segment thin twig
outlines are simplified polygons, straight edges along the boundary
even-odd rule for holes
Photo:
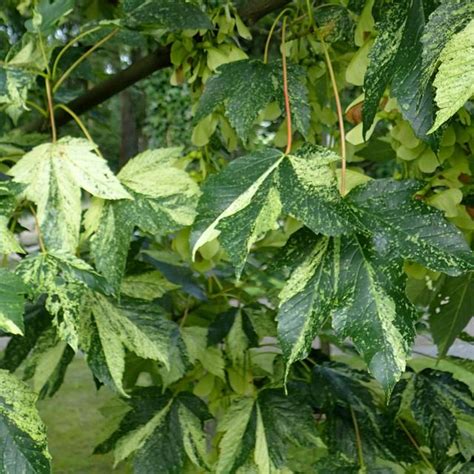
[[[83,61],[88,57],[97,49],[114,36],[119,30],[115,29],[110,33],[99,41],[93,46],[88,50],[71,65],[58,80],[53,87],[53,91],[56,92],[61,85],[79,64]]]
[[[25,103],[27,105],[34,108],[35,109],[44,117],[48,117],[48,112],[40,106],[34,102],[29,100],[26,100]]]
[[[282,43],[281,47],[282,57],[283,79],[283,89],[284,95],[285,107],[287,126],[287,146],[284,154],[288,154],[291,152],[292,142],[292,132],[291,109],[288,88],[287,66],[286,59],[286,42],[285,44],[286,36],[286,15],[283,20],[282,35]]]
[[[69,49],[81,39],[86,36],[99,30],[103,27],[99,25],[88,30],[80,34],[69,41],[61,50],[55,59],[52,70],[52,79],[54,80],[56,76],[57,68],[62,57],[67,51]]]
[[[272,37],[275,29],[279,21],[283,15],[291,11],[290,7],[285,9],[281,11],[275,19],[269,31],[265,45],[263,62],[267,65],[268,59],[269,49]]]
[[[363,455],[361,438],[358,424],[356,416],[354,411],[352,407],[350,407],[350,410],[355,432],[356,442],[357,451],[359,463],[359,467],[363,470],[365,469],[365,465]]]

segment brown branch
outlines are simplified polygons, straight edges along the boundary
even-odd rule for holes
[[[163,68],[170,67],[170,47],[160,47],[152,53],[135,62],[127,68],[115,74],[108,79],[95,86],[82,95],[67,104],[68,108],[78,115],[80,115],[105,101],[127,88],[144,78]],[[67,123],[71,120],[71,116],[63,110],[58,110],[55,116],[56,126],[61,126]],[[29,132],[44,128],[44,120],[42,120],[31,123],[25,127],[25,131]]]
[[[256,22],[268,14],[274,11],[287,5],[291,0],[248,0],[244,5],[239,8],[239,15],[247,22],[251,24]]]
[[[134,84],[161,69],[171,66],[170,53],[170,46],[165,47],[160,47],[150,54],[134,62],[127,68],[113,75],[109,78],[95,86],[77,98],[67,104],[67,107],[72,110],[75,114],[80,115],[86,112],[92,108],[104,102]],[[248,23],[253,24],[264,16],[288,4],[291,0],[248,0],[239,10],[239,14],[244,21]],[[36,121],[33,121],[25,125],[23,129],[26,133],[45,129],[46,123],[42,118]],[[56,112],[55,117],[56,126],[59,127],[67,123],[71,120],[71,116],[61,109]]]

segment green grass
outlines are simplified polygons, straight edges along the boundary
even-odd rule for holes
[[[103,426],[108,422],[101,413],[100,409],[105,403],[113,398],[112,393],[104,387],[97,391],[90,372],[83,358],[77,357],[70,365],[63,385],[53,398],[40,401],[38,405],[40,413],[48,429],[48,435],[50,450],[53,460],[53,472],[60,474],[93,474],[124,473],[129,471],[124,467],[113,468],[113,455],[92,455],[93,449],[99,442],[103,440],[107,433]]]

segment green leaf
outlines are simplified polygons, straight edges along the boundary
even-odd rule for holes
[[[317,437],[317,433],[312,418],[311,408],[296,393],[286,397],[281,390],[267,390],[260,392],[257,399],[249,398],[243,398],[235,400],[228,410],[218,426],[218,431],[223,433],[219,446],[219,455],[216,470],[216,474],[233,473],[246,463],[253,450],[254,462],[262,473],[269,473],[286,466],[287,460],[287,453],[290,446],[300,446],[309,447],[314,446]]]
[[[251,398],[242,398],[233,402],[226,412],[219,425],[217,430],[224,433],[219,444],[220,451],[216,469],[216,474],[230,473],[235,472],[239,467],[245,463],[251,452],[255,444],[256,437],[255,432],[256,422],[255,418],[254,405],[255,401]]]
[[[51,326],[51,318],[41,303],[29,304],[27,303],[25,307],[25,314],[24,318],[26,322],[24,334],[12,336],[8,342],[3,354],[3,357],[0,363],[0,368],[13,372],[26,360],[30,352],[34,347],[41,334]]]
[[[258,114],[271,102],[281,100],[283,96],[282,85],[282,67],[279,61],[267,64],[257,60],[242,60],[222,65],[218,70],[219,74],[210,78],[207,82],[196,111],[195,120],[199,121],[208,115],[220,104],[224,104],[227,116],[232,126],[243,140],[247,139]],[[304,73],[299,66],[290,65],[288,69],[288,85],[290,101],[292,106],[292,116],[297,129],[305,136],[309,133],[309,114],[307,92],[304,82]]]
[[[369,416],[376,412],[376,405],[373,393],[369,389],[367,383],[371,380],[365,372],[352,369],[344,364],[332,362],[327,362],[314,367],[312,375],[312,395],[318,407],[333,408],[338,405],[343,406],[347,408],[351,407],[359,413]]]
[[[37,256],[24,259],[17,267],[17,273],[29,287],[32,296],[38,298],[42,295],[46,295],[45,305],[47,310],[53,317],[53,324],[57,327],[59,336],[69,344],[73,349],[77,351],[79,339],[78,330],[80,316],[84,308],[86,294],[90,288],[99,291],[106,289],[103,278],[99,275],[85,262],[71,255],[51,254],[41,254]]]
[[[210,178],[203,186],[203,194],[198,207],[198,216],[192,230],[191,240],[194,256],[198,248],[217,237],[236,268],[236,274],[240,275],[251,247],[264,233],[277,227],[278,223],[277,219],[282,211],[306,224],[311,230],[329,235],[337,235],[350,228],[346,216],[346,209],[338,190],[334,172],[329,165],[338,161],[339,157],[325,148],[308,145],[292,155],[285,155],[280,151],[272,149],[265,149],[235,160],[220,173]]]
[[[24,253],[23,249],[17,241],[13,232],[10,230],[8,225],[11,215],[14,211],[17,205],[15,195],[21,190],[21,186],[17,185],[11,181],[3,182],[5,183],[0,182],[0,254],[20,253]]]
[[[131,409],[121,421],[117,430],[106,440],[96,448],[95,453],[104,453],[115,449],[115,458],[117,463],[134,454],[134,472],[141,474],[152,472],[175,474],[182,472],[186,461],[190,460],[194,465],[196,469],[208,470],[206,438],[203,428],[203,423],[211,418],[204,403],[198,398],[187,392],[181,392],[174,399],[169,392],[162,395],[153,387],[135,389],[129,402]]]
[[[333,328],[341,338],[350,337],[366,362],[372,374],[382,385],[388,394],[405,369],[405,361],[415,336],[414,325],[416,314],[405,295],[405,279],[400,261],[386,255],[382,258],[370,247],[364,238],[351,236],[341,238],[340,248],[334,251],[338,257],[336,264],[338,269],[336,294],[339,300],[333,314]]]
[[[181,332],[189,357],[191,363],[199,362],[205,370],[222,379],[225,380],[225,374],[224,372],[225,362],[220,348],[207,346],[207,329],[199,327],[183,327]]]
[[[439,58],[441,63],[433,84],[437,88],[435,99],[439,109],[436,116],[436,120],[430,132],[437,130],[440,126],[456,113],[474,93],[474,66],[472,61],[466,61],[466,58],[473,57],[474,53],[474,18],[463,30],[452,37],[443,50]]]
[[[421,40],[425,23],[425,15],[422,0],[414,0],[409,9],[402,39],[399,46],[395,60],[396,66],[391,84],[392,95],[397,99],[402,115],[410,124],[417,137],[426,142],[433,148],[437,148],[440,136],[436,135],[427,135],[434,119],[433,91],[431,86],[420,87],[422,54],[423,48]]]
[[[429,309],[430,313],[430,327],[434,341],[438,347],[439,352],[442,357],[446,354],[458,335],[462,332],[474,315],[473,299],[474,291],[474,273],[469,273],[459,277],[441,276],[442,282],[436,288],[436,292]]]
[[[24,363],[24,380],[31,380],[33,390],[38,393],[40,398],[51,397],[57,392],[63,383],[67,368],[74,358],[75,353],[65,342],[60,340],[54,327],[50,327],[40,334],[35,344]]]
[[[29,474],[46,474],[51,472],[50,457],[47,446],[46,429],[38,414],[35,406],[36,396],[28,389],[26,385],[20,382],[12,375],[5,371],[0,371],[0,450],[2,454],[0,464],[0,471],[6,473],[18,472]]]
[[[51,3],[50,0],[40,0],[36,6],[32,20],[27,20],[25,23],[26,28],[30,31],[36,32],[40,32],[44,34],[50,34],[56,26],[56,24],[62,20],[74,10],[75,0],[53,0]]]
[[[286,362],[288,371],[291,364],[306,357],[311,348],[311,344],[330,315],[330,312],[334,305],[334,270],[334,242],[326,237],[318,237],[305,232],[307,236],[299,251],[305,255],[305,259],[301,263],[293,272],[280,294],[280,302],[278,316],[278,335]]]
[[[122,200],[106,203],[97,209],[93,222],[90,226],[95,233],[90,244],[97,269],[104,275],[114,288],[118,290],[125,268],[128,251],[134,227],[139,227],[143,232],[162,235],[173,232],[191,224],[194,220],[199,188],[186,172],[179,168],[180,148],[168,148],[164,149],[150,150],[138,155],[127,163],[117,176],[134,200]]]
[[[441,212],[428,206],[413,196],[421,188],[418,182],[409,180],[399,181],[388,179],[377,179],[353,189],[347,197],[360,229],[372,237],[375,248],[382,255],[388,256],[394,253],[403,258],[417,262],[433,270],[440,271],[455,276],[474,268],[474,256],[460,231],[446,220]]]
[[[172,364],[184,364],[181,360],[184,356],[174,358],[173,346],[183,347],[176,324],[166,319],[157,310],[147,306],[134,304],[129,306],[123,304],[119,306],[100,294],[94,294],[89,303],[91,318],[86,318],[82,328],[82,345],[87,355],[87,361],[96,378],[101,382],[108,385],[122,395],[128,397],[122,382],[125,369],[125,356],[127,350],[144,359],[151,359],[159,362],[169,369]]]
[[[249,348],[253,346],[258,346],[258,337],[252,325],[252,321],[244,311],[240,310],[235,315],[234,321],[226,338],[226,345],[225,347],[226,353],[235,367],[245,367],[246,363],[246,355]]]
[[[411,404],[414,419],[418,422],[427,443],[430,448],[435,466],[441,468],[446,461],[449,449],[458,437],[459,433],[455,413],[461,412],[474,417],[474,407],[472,401],[472,395],[467,386],[461,382],[457,381],[448,373],[429,369],[426,369],[414,376],[414,394]]]
[[[29,291],[20,277],[5,269],[0,269],[0,330],[13,334],[23,334],[24,330],[23,316],[25,301],[25,294]]]
[[[414,450],[404,434],[400,434],[400,429],[390,424],[388,416],[378,404],[375,394],[369,388],[369,378],[366,373],[352,369],[345,365],[331,362],[316,366],[313,370],[311,391],[313,402],[318,409],[326,415],[327,421],[323,426],[324,430],[324,437],[329,449],[329,453],[331,457],[343,454],[349,460],[358,461],[357,445],[359,441],[364,460],[374,462],[377,458],[398,461],[404,461],[412,455]],[[402,455],[395,456],[396,451],[403,451]],[[357,423],[357,434],[355,424]]]
[[[425,88],[433,75],[437,67],[440,55],[443,50],[452,37],[459,31],[463,29],[474,17],[474,4],[469,0],[458,0],[454,1],[443,1],[435,11],[430,16],[423,33],[422,41],[423,45],[422,64],[421,88]]]
[[[132,298],[143,299],[141,300],[150,301],[159,298],[169,291],[179,288],[179,286],[169,282],[159,271],[150,271],[145,273],[129,275],[124,278],[121,285],[121,293]]]
[[[212,24],[207,16],[198,7],[183,0],[161,0],[157,2],[153,0],[124,0],[123,5],[125,16],[122,22],[127,28],[136,29],[143,29],[154,30],[164,28],[168,28],[173,30],[194,29],[208,29],[212,28]]]
[[[396,58],[402,40],[410,2],[407,0],[402,0],[384,8],[382,20],[378,23],[376,27],[378,34],[374,44],[369,54],[369,63],[364,80],[364,84],[365,98],[363,106],[363,124],[364,136],[366,135],[372,124],[379,106],[380,100],[387,86],[392,79],[397,66]]]
[[[9,218],[2,215],[0,215],[0,254],[25,253],[21,246],[16,239],[15,235],[8,227]]]
[[[24,192],[26,197],[37,204],[37,215],[44,241],[48,249],[54,251],[74,253],[78,245],[81,216],[81,187],[95,196],[107,199],[129,199],[129,195],[108,168],[107,163],[95,153],[96,146],[87,140],[65,137],[54,143],[39,145],[25,155],[10,171],[16,182],[27,184]]]
[[[437,147],[439,140],[439,135],[427,135],[434,119],[434,110],[432,88],[425,84],[420,87],[422,53],[423,47],[421,40],[425,23],[424,3],[420,0],[406,1],[392,3],[393,4],[384,8],[382,18],[377,25],[378,35],[369,54],[370,62],[364,79],[365,99],[363,107],[363,133],[367,135],[373,123],[382,96],[386,87],[391,84],[391,93],[397,100],[403,117],[410,123],[417,137],[430,144],[433,148]]]
[[[390,391],[405,369],[405,360],[415,335],[413,326],[415,313],[404,292],[405,279],[402,270],[402,262],[386,256],[382,259],[374,251],[367,240],[360,236],[344,236],[330,240],[326,238],[317,239],[307,257],[294,271],[280,295],[281,300],[278,316],[278,332],[285,358],[288,365],[305,357],[310,350],[312,342],[326,320],[331,314],[333,328],[342,339],[350,337],[374,376],[383,386],[386,392]],[[312,243],[306,242],[306,249]]]
[[[41,334],[51,326],[51,318],[41,301],[33,304],[27,303],[25,307],[25,314],[24,318],[26,322],[25,326],[25,330],[23,335],[12,336],[4,350],[2,359],[0,363],[0,369],[4,369],[13,372],[26,360],[31,350],[33,349]]]

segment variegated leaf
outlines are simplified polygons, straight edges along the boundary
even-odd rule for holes
[[[377,179],[356,188],[350,192],[347,198],[360,230],[371,236],[377,252],[384,256],[389,256],[394,253],[402,258],[417,262],[433,270],[444,272],[451,275],[457,275],[474,269],[474,255],[461,232],[453,225],[446,220],[440,211],[429,206],[415,198],[415,194],[420,188],[420,183],[411,180],[399,181],[391,179]]]
[[[449,450],[453,445],[459,435],[459,429],[455,415],[461,413],[472,423],[474,419],[474,407],[472,395],[467,385],[455,379],[449,373],[430,369],[426,369],[415,375],[411,381],[414,391],[412,395],[410,407],[414,418],[419,425],[424,439],[424,444],[429,445],[432,461],[437,471],[442,471],[447,463]]]
[[[441,63],[434,82],[436,89],[436,94],[435,99],[439,109],[436,116],[436,120],[430,131],[432,132],[436,130],[457,112],[474,93],[474,61],[465,59],[474,57],[474,18],[463,30],[452,37],[443,50],[439,58]]]
[[[284,355],[288,365],[305,357],[310,350],[312,342],[327,319],[331,316],[333,328],[342,339],[349,337],[366,362],[371,372],[388,393],[405,369],[405,361],[415,335],[414,328],[415,312],[404,293],[404,280],[401,260],[386,256],[383,260],[375,253],[365,238],[353,235],[329,239],[325,237],[308,241],[304,250],[308,256],[294,271],[280,295],[281,300],[278,316],[278,332]]]
[[[27,286],[23,283],[22,279],[13,273],[5,269],[0,269],[0,330],[4,331],[11,334],[23,334],[24,330],[23,316],[25,301],[25,296],[28,291]]]
[[[334,241],[326,237],[319,237],[308,235],[306,241],[300,249],[301,253],[306,253],[306,258],[293,272],[280,294],[280,303],[278,315],[278,333],[280,342],[287,365],[287,373],[291,364],[306,357],[311,348],[311,344],[328,318],[335,302],[334,285],[335,277],[334,273],[335,269]]]
[[[282,65],[279,61],[268,64],[255,60],[241,60],[222,65],[218,70],[218,74],[214,76],[207,82],[196,111],[195,120],[199,121],[211,113],[220,103],[224,105],[231,124],[242,139],[246,140],[258,115],[266,105],[274,101],[281,101],[283,97],[282,82]],[[310,113],[308,105],[307,92],[304,82],[304,71],[298,66],[290,65],[288,69],[289,95],[292,106],[292,116],[298,130],[306,136],[309,129],[309,121]]]
[[[81,215],[81,188],[95,196],[107,199],[130,199],[129,195],[109,169],[106,162],[96,154],[96,146],[87,140],[65,137],[54,143],[39,145],[25,155],[10,171],[16,182],[22,183],[27,185],[24,192],[26,197],[37,204],[37,215],[43,238],[48,249],[54,251],[74,253],[78,245]]]
[[[132,352],[144,359],[150,359],[160,362],[168,371],[172,365],[178,365],[184,370],[186,363],[183,344],[176,324],[168,320],[154,308],[149,306],[123,303],[119,306],[101,294],[96,294],[91,297],[89,304],[91,315],[84,320],[81,329],[81,345],[87,355],[87,361],[96,378],[101,382],[108,385],[123,396],[127,397],[122,381],[125,369],[125,359],[126,351]],[[175,346],[182,352],[176,354]]]
[[[288,155],[273,149],[265,149],[235,160],[219,174],[210,178],[203,187],[203,194],[198,207],[198,216],[192,230],[191,238],[194,256],[201,246],[217,237],[236,268],[236,274],[240,275],[251,247],[264,233],[278,226],[278,218],[282,212],[289,214],[307,225],[311,230],[329,235],[337,235],[351,229],[345,205],[338,191],[335,174],[330,165],[338,161],[339,157],[327,149],[317,146],[307,145],[294,154]]]
[[[451,38],[474,18],[474,3],[470,0],[446,0],[441,2],[437,9],[431,14],[424,30],[422,40],[423,46],[422,63],[421,88],[425,88],[436,70],[441,53]]]
[[[118,290],[125,268],[128,251],[134,227],[138,227],[144,232],[161,235],[172,232],[191,224],[194,220],[199,188],[186,172],[179,168],[178,162],[181,152],[181,148],[167,148],[165,149],[149,150],[136,156],[119,172],[118,177],[133,199],[93,204],[88,218],[88,231],[95,234],[92,239],[91,249],[97,268],[107,278],[114,288]]]
[[[172,30],[207,29],[211,28],[212,24],[206,14],[197,6],[182,0],[161,0],[158,3],[153,0],[126,0],[122,3],[125,15],[120,24],[130,29],[147,30],[156,30],[167,28]]]
[[[2,370],[0,376],[0,471],[6,473],[50,474],[51,470],[50,456],[47,445],[46,429],[38,414],[36,407],[36,395],[23,383],[17,380],[14,375]]]
[[[121,421],[117,430],[106,440],[96,448],[95,453],[104,453],[114,450],[116,463],[121,461],[133,455],[135,472],[145,473],[157,471],[164,474],[174,474],[182,471],[186,460],[191,461],[195,470],[199,469],[208,470],[208,458],[205,434],[203,430],[203,423],[211,418],[206,406],[200,399],[188,392],[182,392],[173,398],[169,392],[162,394],[153,387],[135,389],[127,403],[132,407]]]
[[[337,265],[338,273],[335,281],[337,300],[332,317],[333,327],[341,338],[350,337],[359,352],[366,362],[372,375],[380,382],[388,394],[405,369],[405,362],[415,337],[414,323],[416,318],[416,312],[405,294],[405,280],[401,260],[388,255],[381,257],[373,250],[365,239],[358,236],[341,237],[339,247],[335,252],[338,257]]]
[[[216,469],[217,474],[225,474],[238,471],[238,469],[248,462],[253,451],[252,464],[257,467],[259,473],[268,473],[278,471],[286,466],[288,450],[293,446],[308,447],[313,446],[317,438],[317,433],[312,419],[310,406],[294,393],[287,396],[280,390],[267,389],[260,392],[257,398],[243,398],[235,400],[218,426],[218,431],[223,433],[219,446],[219,456]]]
[[[42,254],[25,258],[18,266],[16,272],[30,288],[31,296],[37,298],[46,294],[45,308],[53,317],[53,324],[57,327],[60,338],[68,343],[76,351],[78,347],[79,339],[78,329],[81,315],[85,305],[87,292],[91,289],[108,293],[110,289],[104,279],[99,275],[84,261],[68,254]]]
[[[399,47],[402,42],[409,8],[410,0],[401,0],[401,1],[385,7],[383,13],[383,18],[377,25],[377,30],[378,34],[374,44],[369,54],[369,64],[365,75],[364,82],[365,99],[363,106],[363,126],[365,136],[372,125],[379,106],[380,100],[387,86],[390,82],[396,69],[397,64],[396,60]]]
[[[21,191],[22,186],[10,181],[0,182],[0,254],[20,253],[24,253],[14,234],[10,229],[8,224],[11,216],[15,209],[16,205],[16,200],[15,195]]]

